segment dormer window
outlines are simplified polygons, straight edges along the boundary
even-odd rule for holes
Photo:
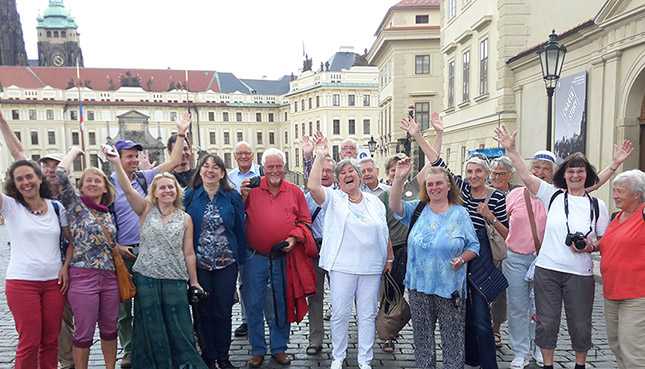
[[[428,24],[429,22],[429,15],[416,15],[416,24]]]

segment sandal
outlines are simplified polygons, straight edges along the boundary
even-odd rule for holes
[[[389,353],[393,353],[394,351],[395,346],[393,340],[385,340],[384,344],[383,345],[383,351]]]
[[[498,350],[499,349],[502,347],[501,334],[499,333],[494,333],[494,338],[495,346]]]
[[[311,345],[306,349],[306,353],[309,355],[316,355],[320,354],[322,350],[322,346],[320,345]]]

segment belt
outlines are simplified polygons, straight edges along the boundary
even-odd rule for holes
[[[247,250],[254,252],[264,257],[270,258],[269,254],[263,253],[259,251],[248,246],[247,245]]]

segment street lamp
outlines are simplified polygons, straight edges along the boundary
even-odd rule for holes
[[[567,50],[564,45],[559,45],[557,41],[557,35],[553,29],[551,34],[549,36],[549,40],[538,53],[540,60],[543,78],[544,79],[547,92],[548,102],[547,131],[547,142],[546,146],[547,150],[551,151],[552,131],[552,104],[553,96],[556,84],[560,76],[564,60]]]
[[[368,142],[367,141],[369,151],[371,155],[371,157],[373,157],[376,150],[377,143],[374,139],[372,135],[371,138]]]

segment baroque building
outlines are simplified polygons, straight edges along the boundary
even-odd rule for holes
[[[42,15],[37,16],[38,26],[37,25],[38,40],[38,62],[39,66],[52,67],[77,66],[77,61],[80,66],[84,66],[82,52],[80,46],[79,34],[77,30],[78,27],[74,19],[64,6],[63,0],[49,0],[49,6]]]
[[[0,0],[0,65],[19,66],[26,66],[28,63],[23,37],[22,28],[15,0]]]

